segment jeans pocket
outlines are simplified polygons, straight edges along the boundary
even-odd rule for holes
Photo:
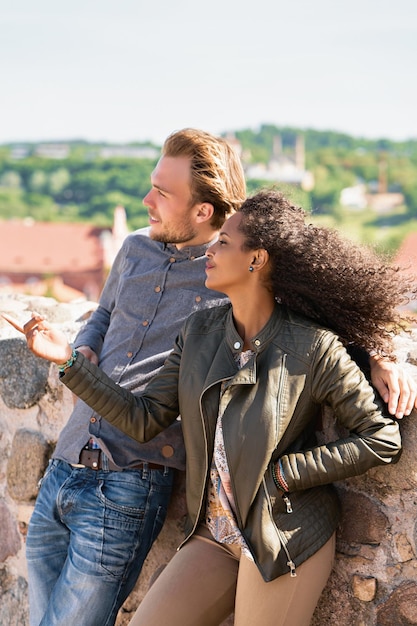
[[[128,472],[130,474],[113,473],[109,480],[100,481],[98,494],[102,509],[102,528],[101,565],[108,573],[118,576],[123,575],[126,568],[135,559],[143,560],[148,552],[164,523],[170,496],[170,489],[154,489],[150,479],[142,479],[139,473]],[[167,476],[167,487],[171,481]]]

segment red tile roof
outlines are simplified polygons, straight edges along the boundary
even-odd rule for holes
[[[69,302],[86,298],[84,293],[65,284],[59,276],[57,276],[52,279],[44,280],[40,279],[30,283],[2,283],[0,278],[0,294],[22,294],[34,296],[50,296],[61,302]]]
[[[97,269],[103,267],[103,250],[100,239],[100,234],[106,229],[79,223],[35,222],[31,220],[11,220],[9,221],[0,221],[0,273],[23,273],[38,272],[59,274],[65,272],[77,272]]]

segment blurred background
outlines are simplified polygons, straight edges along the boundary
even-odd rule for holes
[[[147,212],[142,202],[163,141],[170,132],[191,125],[226,137],[239,152],[246,171],[249,192],[268,185],[278,186],[311,213],[311,221],[336,227],[350,237],[376,247],[380,253],[417,273],[417,87],[415,72],[417,57],[417,5],[414,0],[374,1],[299,0],[293,3],[273,0],[189,3],[184,0],[151,2],[140,0],[74,0],[67,2],[16,0],[0,10],[1,107],[0,112],[0,293],[25,293],[52,296],[64,302],[80,298],[97,299],[111,263],[128,231],[147,225]]]

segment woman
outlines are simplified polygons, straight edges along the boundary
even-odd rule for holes
[[[276,192],[266,190],[245,201],[240,211],[227,220],[217,242],[207,250],[206,286],[228,294],[231,304],[190,316],[161,372],[151,382],[143,395],[135,396],[118,386],[80,354],[73,352],[63,336],[36,314],[23,328],[31,351],[60,365],[61,380],[104,418],[139,441],[148,441],[181,414],[187,455],[186,492],[188,515],[185,542],[149,591],[130,624],[137,626],[155,626],[164,623],[176,626],[202,626],[220,624],[234,609],[236,626],[309,624],[319,597],[331,571],[339,506],[331,482],[360,474],[377,465],[391,463],[401,449],[398,423],[381,413],[372,390],[342,344],[346,336],[380,355],[391,355],[391,336],[404,328],[396,308],[404,302],[410,285],[367,251],[341,239],[336,232],[305,225],[305,213]],[[336,441],[319,446],[315,436],[316,421],[322,404],[329,403],[348,434]]]

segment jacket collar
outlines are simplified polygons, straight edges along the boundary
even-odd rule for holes
[[[274,335],[277,333],[283,322],[282,315],[282,308],[277,302],[270,318],[266,324],[256,336],[251,340],[251,349],[256,353],[262,352],[270,342]],[[242,351],[243,341],[236,329],[233,320],[233,312],[231,306],[227,314],[225,332],[226,343],[234,356],[238,353]]]
[[[204,386],[204,390],[216,383],[236,376],[237,372],[239,380],[234,378],[235,382],[253,384],[256,380],[256,359],[250,361],[247,366],[238,371],[236,362],[235,357],[242,349],[243,342],[234,325],[233,318],[232,308],[231,305],[226,314],[225,323],[225,336],[219,345],[207,374]],[[268,322],[253,340],[251,348],[256,353],[262,352],[268,345],[283,323],[281,306],[277,304]]]

